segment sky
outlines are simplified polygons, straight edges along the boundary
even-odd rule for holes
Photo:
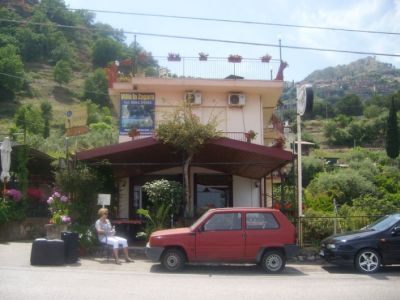
[[[87,9],[197,17],[226,19],[287,24],[395,32],[399,34],[395,35],[374,34],[259,25],[224,23],[219,22],[162,18],[102,13],[97,12],[95,21],[109,24],[115,28],[133,32],[142,32],[250,42],[277,45],[280,38],[282,45],[335,49],[396,54],[400,55],[400,0],[248,0],[244,1],[226,0],[143,0],[139,1],[117,0],[65,0],[67,7],[75,9]],[[167,56],[169,52],[178,53],[182,56],[197,56],[199,52],[205,52],[214,57],[227,57],[231,54],[238,54],[246,58],[258,58],[268,53],[274,58],[279,58],[279,49],[274,47],[231,44],[152,37],[137,35],[137,42],[155,56]],[[298,50],[283,48],[281,58],[290,65],[285,71],[285,81],[300,81],[315,70],[345,64],[367,56],[365,55]],[[400,69],[400,57],[376,56],[377,60],[390,63]],[[126,35],[128,44],[133,41],[133,35]]]

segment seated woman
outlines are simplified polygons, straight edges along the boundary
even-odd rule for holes
[[[96,221],[95,225],[98,235],[99,240],[103,243],[106,243],[113,246],[113,251],[115,259],[116,264],[121,264],[118,257],[118,248],[121,243],[125,257],[126,262],[133,262],[133,260],[129,257],[128,252],[128,247],[127,240],[121,237],[115,236],[115,231],[114,227],[112,227],[110,222],[107,217],[108,217],[108,209],[104,208],[100,208],[98,212],[99,219]]]

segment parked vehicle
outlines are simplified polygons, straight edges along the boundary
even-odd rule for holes
[[[333,263],[352,265],[359,271],[363,273],[373,273],[378,271],[382,265],[400,264],[400,214],[392,214],[381,218],[375,222],[365,227],[358,231],[331,236],[323,240],[320,252],[320,256],[326,260]]]
[[[276,273],[283,271],[287,259],[295,255],[299,251],[296,242],[296,232],[295,228],[286,217],[279,210],[262,208],[221,208],[209,210],[190,227],[156,231],[151,235],[146,248],[146,255],[154,261],[160,261],[167,271],[177,271],[183,268],[186,263],[216,262],[231,263],[259,263],[266,272]]]

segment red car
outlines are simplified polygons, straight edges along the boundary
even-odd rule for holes
[[[186,263],[213,262],[236,263],[253,263],[260,264],[266,272],[276,273],[283,270],[287,259],[297,254],[299,248],[296,244],[296,231],[294,226],[279,210],[263,208],[222,208],[209,210],[190,227],[156,231],[152,234],[146,247],[146,253],[149,259],[160,262],[169,271],[177,271],[183,268]]]

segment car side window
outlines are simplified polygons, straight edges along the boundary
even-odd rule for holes
[[[217,213],[219,214],[214,214],[204,225],[204,230],[207,231],[211,231],[232,230],[241,230],[242,227],[241,222],[241,213]]]
[[[279,225],[272,213],[264,212],[266,213],[247,213],[246,216],[246,229],[253,230],[274,229],[280,228],[279,227]]]

